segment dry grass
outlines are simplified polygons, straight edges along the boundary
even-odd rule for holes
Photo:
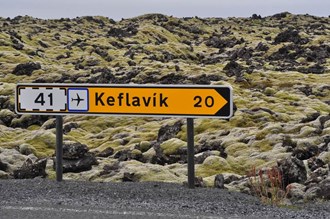
[[[248,176],[251,192],[254,195],[258,196],[263,203],[278,206],[282,205],[284,201],[287,197],[290,187],[285,188],[283,181],[282,174],[278,167],[273,167],[264,171],[260,169],[258,172],[254,166],[250,172],[249,170]]]

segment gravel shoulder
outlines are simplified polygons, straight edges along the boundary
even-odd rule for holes
[[[0,180],[0,218],[4,215],[14,218],[10,213],[14,214],[18,206],[40,208],[46,208],[53,213],[46,218],[56,218],[58,208],[63,213],[73,211],[79,212],[87,218],[92,215],[97,215],[101,218],[102,215],[111,214],[116,215],[120,218],[222,218],[330,218],[330,202],[315,203],[287,208],[280,208],[262,205],[255,197],[239,193],[231,192],[226,190],[202,188],[189,189],[177,184],[155,182],[135,183],[100,183],[80,181],[64,181],[60,183],[55,181],[44,179],[35,179],[31,180]]]

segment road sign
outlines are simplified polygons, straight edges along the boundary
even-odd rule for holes
[[[131,115],[150,116],[173,117],[201,117],[228,118],[232,116],[233,111],[232,88],[228,86],[169,85],[106,85],[84,84],[18,84],[16,87],[16,112],[19,114],[37,114],[58,115],[77,114],[100,115]]]

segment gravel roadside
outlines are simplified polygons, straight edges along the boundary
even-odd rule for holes
[[[145,218],[330,218],[330,202],[315,203],[287,208],[280,208],[263,205],[254,197],[240,193],[230,192],[226,190],[203,188],[189,189],[177,184],[155,182],[135,183],[101,183],[78,181],[64,181],[60,183],[51,180],[43,179],[34,179],[32,180],[0,180],[0,217],[5,210],[9,211],[14,206],[46,206],[51,209],[55,208],[78,209],[91,209],[85,214],[101,213],[105,211],[115,210],[120,215],[123,211],[122,216],[131,214],[134,219],[138,215]]]

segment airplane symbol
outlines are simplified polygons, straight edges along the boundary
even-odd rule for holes
[[[77,101],[77,107],[81,101],[84,101],[84,99],[80,98],[81,97],[77,94],[79,93],[75,94],[77,95],[77,97],[75,100],[73,97],[71,101]]]

